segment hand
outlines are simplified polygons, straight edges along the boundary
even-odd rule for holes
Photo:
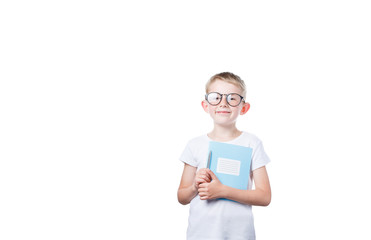
[[[199,194],[201,200],[209,200],[213,199],[222,198],[222,191],[224,186],[219,180],[216,176],[210,169],[206,169],[206,171],[209,175],[210,176],[212,181],[210,182],[201,183],[199,186],[198,190]]]
[[[211,177],[209,173],[206,171],[210,169],[208,169],[204,168],[197,171],[195,178],[194,184],[195,184],[196,189],[198,189],[200,184],[204,183],[208,183],[211,182]]]

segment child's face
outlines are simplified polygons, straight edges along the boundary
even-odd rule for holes
[[[247,112],[249,108],[249,104],[242,101],[238,106],[234,107],[230,106],[227,102],[226,95],[223,95],[221,102],[218,105],[214,106],[210,104],[205,100],[202,103],[203,109],[204,107],[205,112],[209,113],[213,119],[215,124],[226,126],[230,125],[235,123],[239,115],[243,115]],[[240,95],[242,94],[242,90],[238,87],[236,85],[219,80],[214,81],[209,87],[208,93],[212,92],[216,92],[221,94],[225,94],[236,93]]]

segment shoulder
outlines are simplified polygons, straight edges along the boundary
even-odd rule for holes
[[[244,131],[243,132],[241,136],[238,140],[238,143],[242,145],[253,147],[258,146],[260,143],[261,145],[261,140],[254,134]]]
[[[209,140],[206,134],[190,139],[187,144],[190,147],[196,147],[204,144],[208,144]]]
[[[244,146],[246,146],[252,148],[253,152],[252,153],[252,165],[251,167],[252,171],[253,171],[263,166],[264,166],[270,162],[270,158],[268,156],[265,151],[261,140],[255,135],[250,133],[244,132],[243,136],[242,141],[244,141]]]
[[[189,140],[181,156],[180,160],[192,166],[197,167],[198,167],[201,162],[207,157],[208,150],[209,140],[206,134],[201,136],[193,138],[194,139]]]

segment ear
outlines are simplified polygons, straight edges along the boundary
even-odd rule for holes
[[[201,104],[203,108],[206,113],[209,113],[209,110],[208,112],[209,108],[208,109],[209,106],[206,100],[203,100],[201,103]]]
[[[244,103],[240,113],[240,115],[244,115],[250,108],[250,104],[247,102],[245,103]]]

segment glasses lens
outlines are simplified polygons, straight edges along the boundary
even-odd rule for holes
[[[209,93],[207,96],[207,101],[212,105],[216,105],[220,103],[222,96],[220,94],[216,93]]]
[[[227,97],[227,101],[229,105],[234,106],[235,106],[239,105],[242,100],[242,97],[240,95],[236,94],[229,94]]]

